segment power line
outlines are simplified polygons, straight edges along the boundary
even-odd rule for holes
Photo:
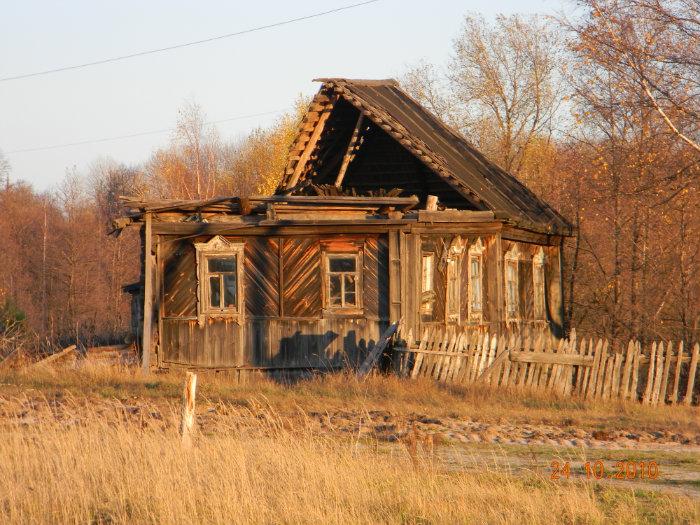
[[[25,153],[50,150],[74,146],[98,143],[144,136],[164,133],[173,131],[177,128],[166,128],[164,129],[140,132],[124,135],[96,139],[86,140],[68,143],[12,150],[4,152],[7,154]],[[204,125],[212,125],[227,122],[282,113],[284,109],[277,110],[253,114],[239,116],[223,119],[205,122]]]
[[[142,51],[120,56],[97,60],[90,62],[35,72],[0,78],[0,82],[4,82],[51,74],[66,71],[114,62],[151,54],[159,53],[186,47],[193,46],[264,30],[278,27],[339,12],[374,3],[381,0],[369,0],[336,8],[329,10],[282,21],[235,32],[203,39],[150,50]]]

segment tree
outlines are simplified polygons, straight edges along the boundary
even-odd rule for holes
[[[587,11],[587,16],[565,25],[578,36],[578,52],[605,67],[619,88],[635,95],[641,95],[639,103],[654,109],[662,119],[670,132],[700,154],[700,3],[696,0],[578,0],[577,3]]]
[[[441,81],[433,66],[423,63],[408,71],[403,80],[404,85],[416,98],[475,143],[490,159],[527,182],[536,181],[540,164],[551,151],[551,139],[558,111],[564,98],[560,72],[562,51],[559,36],[554,28],[540,19],[516,16],[499,16],[492,24],[480,17],[466,17],[460,33],[454,41],[448,72]]]
[[[564,27],[570,31],[571,68],[567,77],[571,88],[574,122],[569,135],[582,161],[564,166],[562,177],[575,181],[586,197],[585,207],[581,206],[580,257],[574,261],[578,268],[574,318],[580,327],[589,318],[600,333],[610,337],[659,337],[673,333],[689,340],[694,318],[697,314],[699,245],[688,236],[690,231],[698,232],[698,193],[697,189],[698,159],[691,144],[669,131],[668,123],[662,112],[649,100],[648,87],[642,82],[633,82],[617,59],[629,60],[632,54],[615,54],[611,50],[618,48],[620,36],[610,32],[602,16],[617,20],[627,27],[628,6],[639,2],[605,2],[607,13],[592,8],[574,24],[564,20]]]
[[[274,192],[282,177],[287,160],[288,153],[309,103],[304,97],[298,97],[293,110],[279,117],[273,125],[266,129],[258,127],[234,147],[235,153],[232,168],[236,178],[229,181],[236,184],[238,191],[242,194],[254,193],[268,195]]]
[[[223,146],[215,129],[207,127],[205,115],[201,107],[193,102],[187,102],[179,109],[177,127],[167,148],[156,150],[146,168],[149,180],[149,187],[158,197],[166,198],[207,199],[217,194],[217,186],[224,173],[228,161],[226,155],[229,149]]]

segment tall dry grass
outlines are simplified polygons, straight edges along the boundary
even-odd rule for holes
[[[283,412],[349,410],[385,410],[397,414],[428,414],[432,417],[449,417],[470,418],[488,423],[498,422],[544,424],[593,430],[661,430],[700,433],[700,408],[681,405],[652,407],[635,402],[612,400],[585,401],[548,392],[493,389],[479,385],[460,386],[439,384],[429,379],[408,380],[389,375],[374,375],[359,381],[351,372],[318,376],[288,386],[262,377],[244,384],[238,384],[225,377],[212,374],[200,374],[198,395],[201,399],[247,406],[252,398],[264,397],[277,410]],[[76,370],[41,370],[0,372],[1,394],[13,395],[69,393],[77,396],[126,399],[139,398],[154,402],[178,400],[181,395],[183,372],[143,375],[137,370],[98,366]]]
[[[36,421],[32,424],[6,424],[0,434],[0,523],[462,523],[639,523],[644,522],[691,523],[700,521],[698,503],[679,497],[600,487],[586,483],[553,482],[539,475],[515,477],[507,469],[485,466],[481,469],[456,471],[443,468],[425,448],[374,447],[366,442],[318,436],[307,430],[287,430],[283,419],[270,408],[256,407],[258,428],[230,429],[198,436],[192,448],[183,448],[173,425],[127,419],[116,414],[92,413],[89,405],[77,400],[68,409],[83,411],[74,418]]]

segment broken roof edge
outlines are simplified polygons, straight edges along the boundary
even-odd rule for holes
[[[189,200],[169,199],[145,200],[127,196],[120,196],[119,200],[127,207],[145,212],[155,212],[187,210],[202,208],[209,206],[228,203],[242,207],[249,203],[285,203],[325,205],[330,204],[348,205],[359,204],[373,204],[379,206],[408,206],[413,207],[419,203],[418,197],[414,195],[406,197],[372,196],[349,196],[343,195],[331,196],[279,195],[253,195],[248,197],[230,196],[215,197],[210,199],[193,199]]]
[[[340,77],[321,77],[313,79],[314,82],[330,83],[345,82],[349,82],[357,85],[372,86],[385,86],[400,87],[400,83],[395,79],[391,78],[383,79],[355,79]]]

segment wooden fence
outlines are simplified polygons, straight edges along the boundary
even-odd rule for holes
[[[413,378],[430,377],[438,381],[465,384],[480,382],[495,387],[518,387],[550,391],[586,399],[614,399],[635,400],[650,405],[683,403],[689,405],[693,403],[695,386],[700,384],[696,379],[700,347],[697,343],[687,350],[682,343],[666,342],[654,342],[645,348],[633,339],[622,349],[614,351],[605,339],[578,339],[574,332],[569,340],[558,340],[546,335],[521,335],[493,336],[472,331],[453,332],[455,331],[426,330],[418,343],[410,332],[394,348],[394,369],[400,376]]]

